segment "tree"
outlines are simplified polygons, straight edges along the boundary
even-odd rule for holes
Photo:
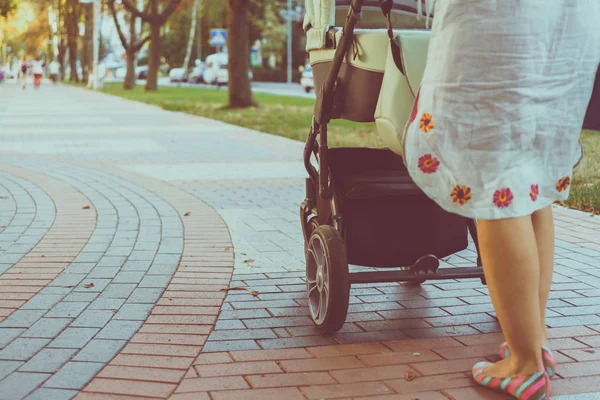
[[[186,53],[183,66],[184,70],[184,73],[187,78],[188,72],[193,42],[195,37],[197,17],[197,12],[200,0],[194,0],[192,11],[192,14],[190,28]]]
[[[265,14],[265,20],[263,33],[263,37],[265,40],[265,44],[262,48],[263,57],[267,57],[272,55],[276,57],[278,64],[283,55],[286,47],[285,37],[286,31],[281,18],[277,13],[274,6],[268,4]]]
[[[252,95],[249,73],[250,65],[250,47],[248,42],[249,34],[249,12],[250,0],[227,0],[228,10],[228,57],[229,91],[229,108],[242,108],[258,106]]]
[[[117,12],[115,6],[115,0],[109,0],[108,5],[121,42],[126,52],[127,64],[127,71],[124,83],[124,89],[129,90],[134,89],[136,82],[135,61],[137,53],[150,38],[149,34],[143,40],[137,40],[136,23],[137,18],[132,14],[130,14],[129,23],[129,33],[130,39],[128,41],[123,33],[121,26],[118,20]]]
[[[82,77],[83,82],[87,83],[89,76],[92,72],[93,66],[93,3],[83,4],[82,7],[84,8],[85,32],[81,49],[81,55]]]
[[[123,0],[122,2],[126,9],[131,12],[134,17],[141,18],[143,22],[150,24],[150,42],[147,83],[145,87],[146,91],[157,91],[157,81],[161,58],[161,29],[173,12],[175,11],[181,0],[170,0],[161,12],[159,5],[159,0],[149,0],[144,11],[141,11],[128,2],[131,0]]]
[[[6,18],[11,14],[15,12],[17,8],[17,3],[13,0],[0,0],[0,17],[2,17]]]
[[[187,7],[182,6],[182,8],[177,10],[170,18],[166,25],[165,25],[162,43],[161,55],[170,66],[175,67],[181,67],[184,63],[188,41],[188,36],[191,23],[191,14],[187,8]]]
[[[77,68],[77,41],[79,34],[79,28],[78,24],[80,19],[80,6],[78,0],[66,0],[65,7],[65,20],[64,20],[67,36],[67,45],[69,58],[70,74],[69,80],[72,82],[78,82],[79,78]]]

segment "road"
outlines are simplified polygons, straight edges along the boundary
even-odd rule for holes
[[[254,92],[261,93],[267,93],[277,95],[316,99],[316,97],[313,90],[311,93],[306,93],[303,87],[299,84],[276,83],[274,82],[252,82],[252,88]],[[159,86],[171,86],[192,87],[201,89],[214,88],[214,86],[203,84],[175,83],[171,83],[168,77],[160,77],[158,81]],[[105,82],[118,82],[123,81],[118,79],[112,79]],[[138,84],[145,84],[145,81],[139,79]],[[227,90],[224,86],[221,90]]]

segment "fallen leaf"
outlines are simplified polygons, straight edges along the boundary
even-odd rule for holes
[[[422,355],[418,352],[415,352],[414,351],[413,356],[419,356]]]
[[[245,262],[243,263],[250,263],[255,261],[252,259],[247,259],[243,261]]]
[[[42,259],[43,258],[47,257],[45,255],[41,255]]]
[[[86,284],[85,283],[84,288],[91,288],[95,286],[94,283],[88,283],[90,284]]]
[[[7,226],[0,226],[0,230],[1,229],[7,228]]]
[[[254,290],[253,290],[249,292],[249,294],[255,297],[258,297],[259,293],[258,291]]]
[[[230,251],[231,249],[231,247],[227,247],[223,250],[226,251]]]
[[[91,206],[89,205],[85,205],[87,206],[83,206],[82,209],[87,210],[87,209],[91,209]]]
[[[118,313],[119,310],[117,309],[113,310],[112,309],[113,314],[114,314]]]
[[[0,199],[7,199],[10,197],[6,196],[0,196]]]
[[[405,380],[407,381],[411,381],[415,379],[416,375],[412,370],[407,370],[405,373]]]
[[[241,287],[229,287],[227,288],[221,288],[220,291],[243,291],[247,290],[247,288]]]
[[[188,212],[185,212],[187,213],[184,213],[185,218],[186,217],[190,215],[192,213]]]

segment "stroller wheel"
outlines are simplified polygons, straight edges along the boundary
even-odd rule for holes
[[[338,331],[345,322],[348,309],[350,288],[349,273],[345,245],[339,233],[332,226],[318,226],[310,237],[306,252],[306,272],[308,305],[311,316],[319,331],[332,334]]]

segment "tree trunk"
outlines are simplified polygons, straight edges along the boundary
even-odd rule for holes
[[[66,26],[67,34],[67,44],[69,56],[70,74],[70,82],[78,82],[79,80],[77,69],[77,51],[78,25],[79,17],[78,0],[67,0],[67,10]]]
[[[82,52],[82,78],[83,82],[87,83],[90,74],[93,67],[93,4],[84,4],[85,10],[85,34],[83,39]]]
[[[148,73],[145,91],[157,91],[157,86],[158,74],[160,66],[161,40],[160,32],[161,28],[160,24],[153,21],[150,24],[150,36],[151,36],[149,48],[148,67]]]
[[[133,16],[129,26],[130,28],[130,38],[129,45],[126,52],[127,71],[124,83],[124,90],[131,90],[135,87],[136,83],[136,79],[135,62],[137,51],[135,51],[134,46],[136,42],[137,36],[135,20],[137,20]]]
[[[252,95],[251,86],[249,75],[250,63],[249,64],[250,49],[248,41],[249,26],[248,17],[249,6],[250,0],[227,0],[229,14],[228,21],[228,63],[229,85],[229,108],[243,108],[255,106],[257,105]]]
[[[58,60],[60,67],[60,76],[61,82],[65,75],[65,57],[67,49],[64,38],[61,37],[59,42],[58,53]]]
[[[195,36],[196,29],[197,13],[199,2],[199,0],[194,0],[192,12],[191,23],[188,41],[186,53],[183,66],[185,72],[185,76],[188,77],[188,72],[190,61],[192,51],[192,47]]]

